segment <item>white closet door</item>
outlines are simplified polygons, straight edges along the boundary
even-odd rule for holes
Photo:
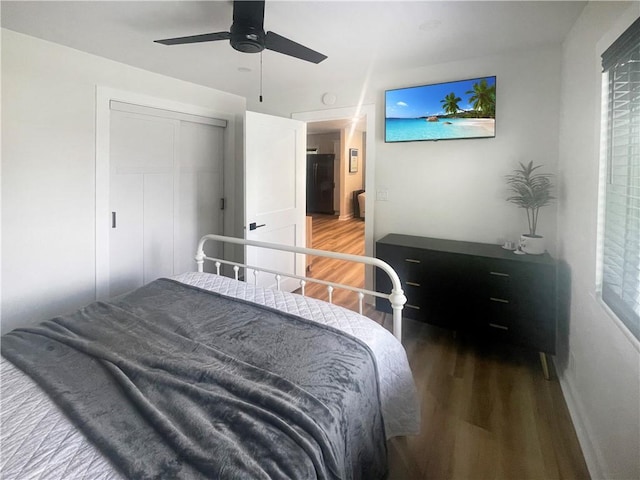
[[[110,192],[111,209],[115,214],[115,225],[112,225],[110,240],[110,295],[115,296],[126,292],[162,275],[171,275],[173,270],[173,171],[176,121],[116,111],[112,111],[111,126],[110,165],[111,169]]]
[[[203,235],[213,233],[223,233],[223,217],[219,202],[223,197],[223,136],[224,132],[222,128],[206,124],[181,121],[179,133],[179,169],[176,188],[176,220],[175,225],[176,251],[174,269],[176,273],[195,270],[194,256],[197,243]],[[206,254],[210,256],[220,256],[222,247],[211,243],[206,248]],[[212,269],[209,261],[205,267]]]
[[[120,295],[158,278],[195,270],[194,257],[198,239],[206,233],[222,233],[222,214],[219,203],[223,195],[223,128],[215,126],[160,116],[112,110],[110,137],[110,210],[115,213],[115,222],[110,231],[109,249],[110,269],[109,296]]]
[[[174,197],[172,193],[173,185],[173,173],[148,173],[144,175],[143,222],[143,284],[164,276],[169,276],[173,274],[174,246],[173,210],[174,206]]]
[[[143,175],[127,174],[111,175],[110,187],[111,209],[116,218],[112,218],[112,227],[110,231],[109,246],[110,272],[109,290],[111,295],[117,295],[133,289],[143,284],[144,276],[143,267],[144,263],[143,234],[143,194],[144,190],[143,185],[144,180]]]

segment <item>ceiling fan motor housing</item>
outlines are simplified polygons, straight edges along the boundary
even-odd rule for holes
[[[265,46],[265,33],[263,29],[244,25],[238,25],[234,23],[230,30],[230,43],[233,48],[244,53],[258,53],[264,50]]]

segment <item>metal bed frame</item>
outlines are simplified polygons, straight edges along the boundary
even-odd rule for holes
[[[236,281],[240,279],[239,273],[241,268],[245,269],[245,282],[252,275],[256,285],[260,272],[274,275],[277,287],[280,291],[281,278],[285,277],[299,280],[302,295],[305,296],[305,287],[307,283],[313,283],[326,285],[330,303],[332,303],[332,295],[335,288],[356,292],[358,296],[359,313],[363,315],[363,298],[367,295],[388,299],[392,306],[393,318],[393,334],[400,342],[402,338],[402,309],[407,300],[404,294],[399,277],[390,265],[379,259],[371,257],[313,249],[269,243],[213,234],[209,234],[202,237],[199,241],[195,258],[197,265],[198,272],[204,272],[204,260],[214,262],[217,276],[221,274],[221,265],[232,265]],[[204,247],[208,241],[213,241],[269,249],[306,255],[310,255],[360,263],[373,266],[382,270],[389,276],[392,286],[391,292],[385,293],[298,275],[278,271],[223,259],[205,256]]]

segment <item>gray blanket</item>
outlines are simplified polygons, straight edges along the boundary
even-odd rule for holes
[[[162,279],[151,283],[114,303],[95,303],[71,315],[52,319],[34,327],[15,330],[2,337],[2,355],[34,378],[72,420],[128,478],[141,479],[194,478],[247,479],[382,479],[386,472],[386,448],[373,355],[363,343],[336,330],[288,314]]]

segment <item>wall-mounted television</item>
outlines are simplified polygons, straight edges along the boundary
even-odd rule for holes
[[[471,79],[388,90],[385,93],[385,143],[401,142],[495,137],[496,76],[489,76]]]

